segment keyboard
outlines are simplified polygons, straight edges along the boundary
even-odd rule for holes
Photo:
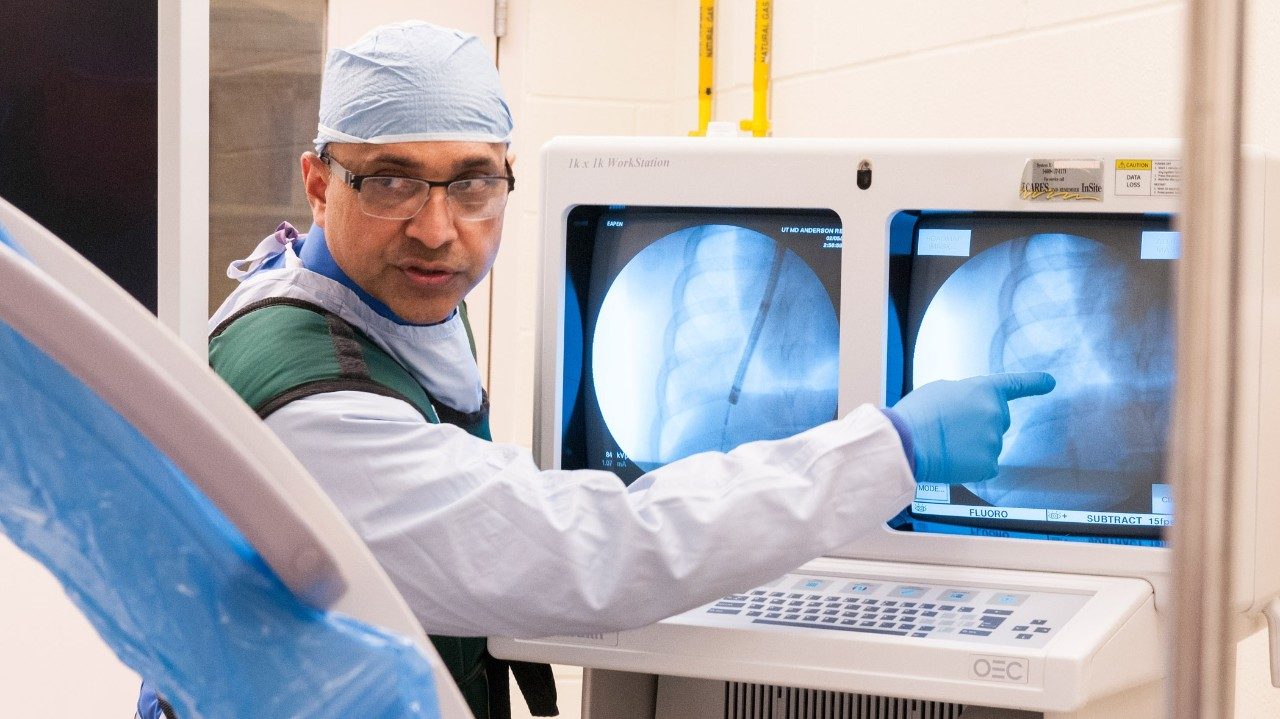
[[[690,614],[700,615],[718,625],[749,625],[863,633],[923,639],[932,637],[984,643],[1042,647],[1088,599],[1088,595],[1054,591],[1011,591],[1001,588],[944,585],[858,577],[836,577],[812,574],[788,574],[771,584],[739,594],[730,595],[683,616],[697,622]]]

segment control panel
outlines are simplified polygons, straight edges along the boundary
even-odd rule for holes
[[[1139,579],[823,558],[762,586],[734,593],[652,625],[626,631],[532,639],[489,639],[489,650],[499,658],[560,663],[629,673],[708,679],[1044,711],[1068,711],[1128,689],[1151,685],[1161,677],[1161,644],[1151,584]]]
[[[1042,647],[1088,601],[1089,595],[1081,593],[1014,590],[998,587],[942,584],[877,577],[843,577],[813,574],[788,574],[776,581],[750,591],[729,596],[674,619],[718,626],[739,626],[776,627],[885,635],[922,639],[937,637],[990,645]]]

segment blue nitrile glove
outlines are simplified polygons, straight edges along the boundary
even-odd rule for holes
[[[958,381],[937,381],[918,387],[901,399],[892,409],[909,429],[910,442],[904,441],[904,447],[913,446],[914,460],[913,468],[917,482],[949,483],[954,484],[981,481],[995,476],[998,471],[997,460],[1002,448],[1003,435],[1010,425],[1008,402],[1018,398],[1046,394],[1057,384],[1051,375],[1040,371],[979,376]]]

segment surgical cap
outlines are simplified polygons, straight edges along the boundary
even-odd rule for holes
[[[328,142],[380,144],[429,140],[444,141],[509,142],[512,128],[511,112],[503,97],[495,64],[481,42],[473,35],[419,21],[412,21],[377,27],[346,48],[330,51],[322,82],[316,151],[320,153]]]

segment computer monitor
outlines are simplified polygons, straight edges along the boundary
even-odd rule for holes
[[[794,209],[584,205],[573,208],[567,219],[561,468],[608,469],[628,483],[664,464],[703,451],[727,451],[747,441],[786,437],[838,417],[841,223],[835,212],[825,209]]]
[[[1045,371],[1054,375],[1058,385],[1047,395],[1013,401],[997,476],[986,481],[959,485],[919,484],[913,505],[894,521],[895,528],[956,534],[967,528],[994,528],[1052,538],[1125,537],[1155,539],[1172,521],[1172,498],[1164,476],[1164,456],[1174,382],[1173,269],[1179,254],[1179,237],[1168,215],[956,212],[901,212],[891,224],[890,251],[887,403],[928,382],[1003,372]]]
[[[1172,401],[1173,289],[1178,243],[1172,227],[1182,192],[1178,144],[1161,140],[950,140],[624,138],[558,138],[543,148],[542,264],[532,439],[536,459],[544,469],[593,468],[615,471],[627,482],[664,457],[656,425],[660,384],[687,399],[694,396],[654,359],[668,343],[667,327],[685,327],[670,311],[690,298],[675,285],[685,254],[661,249],[663,238],[700,226],[736,226],[762,234],[794,253],[820,278],[838,320],[837,416],[844,416],[863,405],[888,405],[925,380],[942,376],[948,365],[916,366],[915,357],[929,353],[971,374],[1020,369],[1048,370],[1060,384],[1046,399],[1017,399],[1001,477],[985,486],[922,489],[919,498],[890,522],[829,553],[835,559],[1143,578],[1162,596],[1170,594],[1169,554],[1160,531],[1171,519],[1160,475]],[[1280,317],[1279,253],[1267,252],[1268,239],[1280,232],[1280,193],[1273,192],[1280,166],[1269,154],[1248,148],[1242,165],[1241,292],[1232,308],[1241,357],[1232,388],[1239,401],[1239,442],[1229,458],[1238,487],[1229,514],[1237,535],[1235,607],[1256,608],[1280,592],[1280,575],[1261,568],[1280,566],[1280,530],[1268,512],[1280,504],[1280,483],[1266,481],[1280,464],[1280,411],[1270,397],[1280,397]],[[739,345],[716,351],[720,377],[690,371],[719,412],[682,451],[725,446],[720,439],[747,440],[733,431],[746,393],[754,356],[768,356],[768,324],[761,324],[758,349],[745,351],[761,307],[758,299],[740,301],[734,313]],[[625,359],[648,357],[627,399],[637,409],[631,435],[613,426],[601,399],[624,383],[600,373],[603,341]],[[631,315],[611,320],[605,312],[611,290],[647,254],[664,254],[663,275],[634,282]],[[1032,327],[1001,327],[992,314],[1002,305],[1040,311],[1031,290],[1076,309]],[[755,436],[791,430],[831,415],[817,400],[812,416],[778,422]],[[1040,273],[1034,279],[987,264],[1000,254]],[[928,330],[950,311],[957,337]],[[1081,340],[1063,344],[1054,323],[1061,322]],[[770,268],[776,251],[756,251]],[[1043,479],[1008,484],[1017,475]]]

